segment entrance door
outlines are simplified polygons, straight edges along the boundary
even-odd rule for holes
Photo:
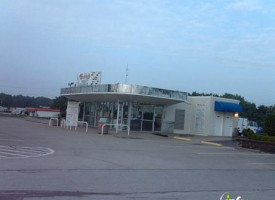
[[[225,113],[224,116],[224,121],[223,132],[223,136],[232,136],[233,128],[233,117],[231,113]]]
[[[222,113],[218,113],[216,116],[215,121],[215,136],[222,136],[223,126],[223,115]]]

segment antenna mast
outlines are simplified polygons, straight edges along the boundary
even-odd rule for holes
[[[128,78],[128,63],[127,66],[126,71],[125,84],[127,84]]]

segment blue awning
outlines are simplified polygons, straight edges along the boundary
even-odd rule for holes
[[[223,102],[219,101],[215,101],[215,111],[224,112],[235,112],[239,113],[243,111],[242,107],[239,104],[235,103]]]

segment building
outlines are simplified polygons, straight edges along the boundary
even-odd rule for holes
[[[194,134],[224,136],[232,136],[233,131],[237,126],[237,118],[233,116],[243,110],[239,105],[239,101],[209,96],[210,97],[188,97],[187,93],[185,92],[143,86],[123,84],[101,84],[99,85],[80,86],[61,89],[61,95],[71,100],[83,103],[83,113],[82,120],[87,121],[92,126],[96,127],[99,118],[104,117],[109,118],[111,124],[118,125],[128,125],[131,131],[159,132],[181,134]]]
[[[27,112],[29,116],[45,118],[57,117],[60,113],[60,109],[43,108],[27,107],[24,109],[26,114]]]
[[[228,99],[210,96],[203,96],[201,97],[189,97],[187,102],[172,105],[164,107],[164,114],[163,122],[169,123],[173,125],[170,132],[178,134],[196,134],[200,135],[223,136],[231,136],[237,127],[238,119],[238,113],[242,112],[242,108],[239,104],[239,101],[237,100]]]

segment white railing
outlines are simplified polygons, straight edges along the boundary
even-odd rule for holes
[[[68,122],[67,124],[65,119],[61,119],[60,126],[61,128],[65,127],[63,128],[70,128],[71,131],[71,127],[72,127],[70,122],[68,119],[67,123]],[[86,125],[86,134],[88,130],[88,123],[85,121],[77,121],[77,124],[78,125],[78,123],[81,123]],[[57,124],[58,127],[58,118],[51,118],[49,122],[49,126],[51,125],[51,121],[54,120],[56,120]],[[75,128],[76,131],[77,129],[77,127],[76,125]]]
[[[103,124],[102,126],[101,135],[103,135],[103,131],[105,126],[122,126],[120,127],[126,126],[127,127],[128,137],[130,134],[130,129],[129,125],[115,124]]]
[[[65,129],[66,125],[66,120],[65,119],[61,119],[60,127],[62,128],[63,126]]]
[[[52,120],[56,120],[57,127],[58,127],[58,123],[59,119],[57,118],[50,118],[49,121],[49,126],[51,126],[52,122]]]
[[[88,123],[85,121],[77,121],[77,125],[79,123],[85,124],[86,126],[86,134],[88,130]],[[76,125],[75,130],[77,130],[77,126]]]
[[[68,130],[69,126],[71,131],[71,122],[68,118],[68,120],[65,120],[66,127]]]

